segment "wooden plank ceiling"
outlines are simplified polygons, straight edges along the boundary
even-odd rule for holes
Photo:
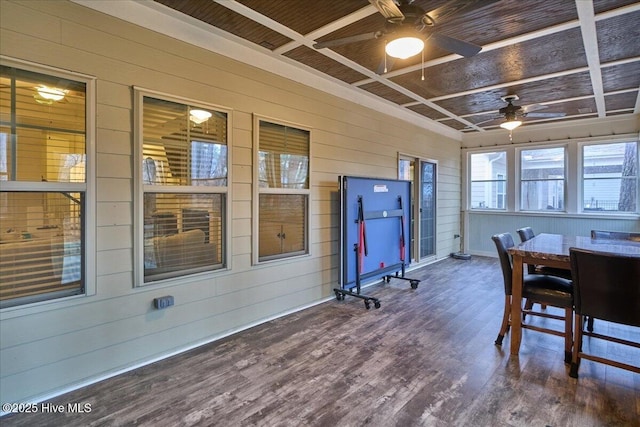
[[[638,114],[640,109],[640,2],[627,0],[498,0],[479,0],[478,4],[438,21],[435,32],[482,46],[481,53],[471,57],[463,57],[439,48],[427,39],[423,60],[420,54],[405,60],[387,61],[388,71],[383,73],[385,36],[328,48],[314,49],[313,44],[385,29],[385,17],[367,0],[154,0],[160,4],[228,33],[230,38],[241,38],[253,44],[257,50],[269,50],[276,54],[321,72],[330,79],[336,79],[462,132],[479,132],[497,127],[505,119],[497,111],[506,105],[502,97],[517,94],[516,106],[537,106],[537,110],[522,118],[525,125],[553,121],[566,121],[626,114]],[[452,0],[415,0],[411,4],[429,12]]]

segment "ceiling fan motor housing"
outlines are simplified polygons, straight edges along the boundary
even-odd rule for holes
[[[400,10],[405,17],[404,22],[411,22],[415,24],[420,24],[424,15],[425,15],[425,11],[421,8],[415,5],[411,4],[404,4],[399,6]]]
[[[523,107],[519,106],[513,105],[513,101],[517,100],[519,99],[517,95],[513,95],[511,96],[507,96],[502,98],[505,102],[509,103],[504,108],[499,109],[499,113],[504,116],[507,121],[515,120],[517,115]]]
[[[398,7],[402,13],[403,17],[401,20],[396,17],[388,18],[385,27],[386,33],[396,36],[400,34],[415,37],[422,37],[418,34],[425,26],[422,18],[426,16],[423,9],[417,6],[410,4],[402,4]]]

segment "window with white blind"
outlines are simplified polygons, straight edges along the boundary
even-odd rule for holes
[[[299,255],[308,254],[309,159],[310,131],[286,125],[257,119],[258,136],[257,147],[257,174],[258,262],[266,261]]]
[[[142,254],[142,283],[147,284],[160,280],[220,269],[226,266],[225,233],[228,173],[228,112],[216,107],[200,105],[196,106],[182,100],[138,90],[136,100],[138,115],[142,121],[139,125],[139,146],[137,166],[141,197],[140,203],[142,222],[139,250]]]
[[[86,292],[87,224],[87,201],[89,188],[87,184],[87,128],[91,119],[88,113],[88,91],[93,90],[93,79],[24,63],[4,59],[0,65],[0,308],[9,307],[82,294]]]

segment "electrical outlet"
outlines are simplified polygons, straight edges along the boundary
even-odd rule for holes
[[[172,296],[164,296],[162,297],[154,298],[153,303],[155,308],[158,309],[163,309],[174,305],[174,297]]]

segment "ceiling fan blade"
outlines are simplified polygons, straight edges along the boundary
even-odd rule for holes
[[[543,109],[548,108],[548,106],[547,105],[539,104],[531,104],[533,105],[529,105],[522,107],[523,113],[527,113]]]
[[[548,112],[550,113],[524,113],[523,116],[531,118],[548,118],[563,117],[567,114],[565,113],[554,113]]]
[[[470,10],[473,8],[479,8],[498,1],[500,0],[451,0],[440,7],[428,12],[425,14],[426,20],[432,24],[437,23],[442,20],[463,10]]]
[[[477,54],[483,47],[474,44],[437,33],[433,33],[429,36],[428,40],[432,41],[436,46],[443,49],[460,55],[466,57],[471,57]]]
[[[479,126],[486,123],[492,122],[496,120],[502,118],[500,117],[495,117],[488,119],[487,119],[473,124],[476,126]]]
[[[405,18],[403,14],[393,0],[369,0],[370,3],[384,16],[387,21],[397,23],[402,22]]]
[[[368,40],[374,39],[379,37],[383,34],[379,31],[369,33],[352,36],[321,42],[314,43],[313,47],[317,49],[339,46],[351,43]]]
[[[478,123],[473,123],[473,126],[467,126],[463,129],[473,129],[474,126],[479,127],[483,127],[481,126],[487,123],[493,122],[497,120],[503,118],[499,116],[500,117],[495,117],[477,122]]]

